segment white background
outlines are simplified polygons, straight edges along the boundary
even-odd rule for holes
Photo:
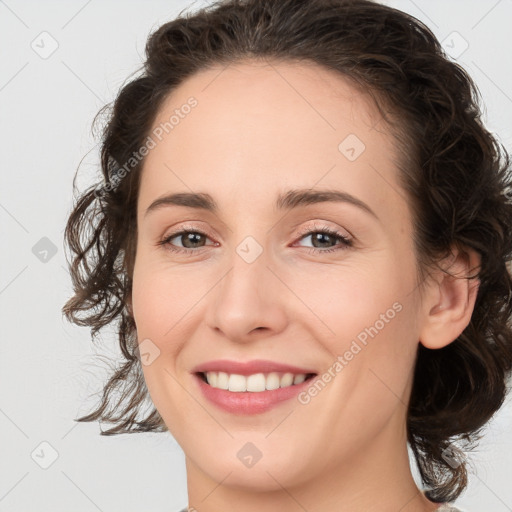
[[[101,436],[98,423],[76,423],[73,419],[91,410],[98,397],[109,366],[99,367],[94,354],[118,355],[116,336],[105,332],[102,346],[94,347],[87,328],[78,328],[64,321],[60,309],[72,292],[63,251],[63,228],[72,205],[72,178],[81,161],[78,184],[82,189],[96,178],[99,140],[90,134],[92,118],[103,105],[113,100],[124,80],[141,66],[148,34],[192,3],[184,1],[32,1],[0,0],[0,109],[2,151],[0,201],[1,244],[0,259],[0,305],[2,337],[0,363],[0,512],[44,511],[59,512],[174,512],[187,504],[184,453],[169,434]],[[410,13],[427,24],[441,41],[446,39],[456,52],[462,51],[465,39],[470,46],[457,58],[475,80],[484,99],[486,124],[512,152],[512,56],[512,0],[464,1],[391,0],[386,3]],[[473,453],[469,489],[455,504],[469,512],[503,512],[512,510],[512,489],[509,482],[512,468],[512,407],[509,399],[487,430],[478,450]],[[56,254],[43,263],[31,250],[45,236],[55,246]],[[54,54],[43,60],[30,45],[46,37],[45,49],[51,48],[51,38],[39,34],[46,30],[59,45]],[[35,449],[41,462],[50,462],[51,448],[41,442],[48,442],[59,457],[45,470],[31,458]],[[204,4],[197,2],[192,10]]]

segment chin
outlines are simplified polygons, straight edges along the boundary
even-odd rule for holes
[[[250,460],[246,455],[252,451],[256,456],[256,449],[245,442],[230,439],[231,446],[217,447],[215,451],[205,455],[205,450],[196,444],[192,447],[192,451],[197,452],[187,456],[187,464],[194,464],[199,471],[206,474],[214,481],[230,487],[260,492],[282,491],[283,487],[288,488],[295,487],[307,482],[312,477],[312,467],[298,450],[290,446],[290,453],[271,447],[266,443],[267,448],[261,448],[261,458]]]

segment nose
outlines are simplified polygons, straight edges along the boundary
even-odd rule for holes
[[[288,320],[286,305],[290,298],[286,296],[286,288],[271,269],[267,266],[268,262],[264,251],[255,261],[247,262],[235,252],[230,261],[231,267],[212,291],[206,313],[206,322],[210,327],[230,340],[236,342],[245,343],[258,338],[271,336],[283,331],[286,327]]]

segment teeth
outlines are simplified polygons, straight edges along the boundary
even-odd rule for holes
[[[243,392],[247,391],[254,392],[261,392],[267,390],[273,390],[282,387],[286,387],[304,382],[306,379],[306,374],[302,374],[282,373],[272,372],[267,374],[259,373],[246,376],[235,374],[230,374],[223,372],[206,372],[205,374],[209,385],[216,388],[227,390],[234,392]]]
[[[299,374],[295,376],[293,383],[295,384],[299,384],[305,381],[306,377],[306,375],[304,374]]]

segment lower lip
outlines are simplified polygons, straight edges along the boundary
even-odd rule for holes
[[[211,402],[225,411],[235,414],[250,415],[263,413],[273,408],[281,403],[294,397],[309,386],[311,382],[315,377],[310,378],[299,384],[273,390],[268,390],[260,392],[234,392],[212,387],[203,380],[201,376],[194,374],[195,378],[198,382],[199,387],[204,396]]]

